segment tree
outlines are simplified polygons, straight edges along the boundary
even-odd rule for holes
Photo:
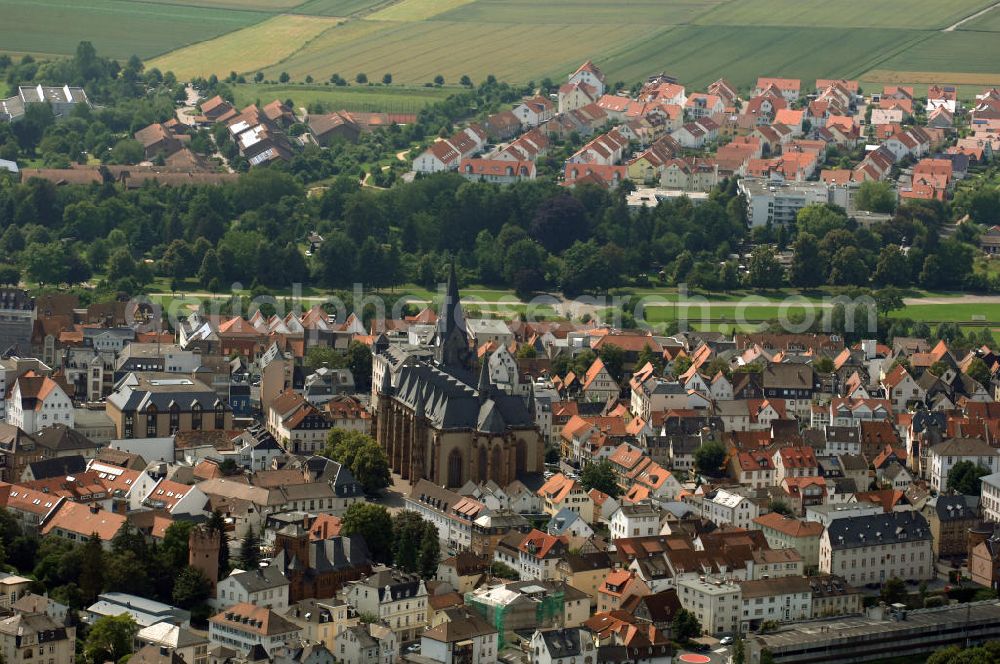
[[[79,584],[83,600],[89,604],[96,600],[98,594],[103,590],[105,565],[103,544],[95,532],[82,546],[80,562],[80,577]]]
[[[874,284],[881,287],[888,286],[906,287],[912,283],[910,268],[906,257],[897,244],[889,244],[882,248],[879,254],[873,279]]]
[[[391,482],[389,463],[384,451],[374,439],[362,433],[337,429],[332,429],[328,435],[323,455],[346,466],[368,494],[374,493],[388,486]]]
[[[84,657],[92,664],[102,664],[107,661],[115,662],[133,651],[133,642],[139,627],[129,613],[123,613],[116,616],[103,616],[97,619],[89,628],[83,648]]]
[[[111,163],[118,164],[136,164],[143,160],[145,155],[144,149],[141,143],[134,139],[126,138],[118,141],[111,150],[110,159]]]
[[[783,281],[783,270],[775,255],[774,250],[768,245],[759,245],[752,251],[749,267],[749,283],[752,287],[762,289],[770,289],[779,288]]]
[[[368,79],[365,73],[358,73],[355,78],[355,82],[358,84],[363,85],[368,83]]]
[[[804,207],[796,214],[796,226],[799,233],[810,233],[819,240],[823,240],[830,231],[847,228],[847,217],[843,210],[839,207],[827,204],[812,204]]]
[[[241,543],[240,550],[240,567],[246,571],[252,571],[258,569],[260,561],[260,542],[251,525]]]
[[[473,84],[471,78],[467,75],[462,75],[460,79],[460,85],[467,87],[471,87]]]
[[[437,569],[440,558],[440,537],[436,526],[432,523],[426,522],[424,526],[424,533],[419,552],[419,572],[426,579],[433,578],[437,573]]]
[[[717,474],[720,470],[726,458],[726,451],[721,443],[710,441],[700,446],[695,452],[694,457],[696,467],[700,473],[712,475]]]
[[[206,524],[210,530],[218,533],[221,539],[221,544],[219,552],[218,571],[218,578],[222,579],[226,577],[230,571],[229,556],[229,539],[226,531],[224,518],[219,510],[217,509],[212,512]]]
[[[437,85],[439,86],[444,84],[445,83],[445,79],[442,74],[441,76],[440,74],[434,77],[433,82]]]
[[[548,251],[556,253],[562,252],[567,248],[586,231],[586,209],[578,199],[567,193],[562,193],[545,200],[537,207],[529,228],[529,235]]]
[[[981,465],[968,461],[958,461],[949,471],[947,477],[947,485],[948,489],[964,495],[971,495],[975,496],[980,494],[980,478],[990,473],[989,469]]]
[[[377,562],[388,564],[392,562],[393,522],[386,507],[364,502],[352,504],[346,511],[343,517],[341,527],[341,535],[346,536],[357,534],[363,538],[373,559]]]
[[[693,638],[698,637],[702,632],[702,627],[697,617],[693,612],[682,608],[675,615],[671,623],[672,635],[674,639],[680,642],[686,642]]]
[[[422,545],[425,532],[425,520],[418,514],[407,509],[394,515],[392,519],[392,550],[394,566],[411,573],[417,571],[419,563],[419,553]]]
[[[792,285],[804,288],[812,288],[822,284],[825,271],[822,266],[822,260],[819,247],[819,243],[816,237],[810,233],[800,232],[792,246],[793,256],[789,271],[789,280]]]
[[[580,481],[586,491],[596,489],[614,498],[618,497],[621,492],[612,464],[606,458],[598,462],[592,462],[586,465],[582,470],[580,474]]]
[[[969,364],[965,373],[971,378],[983,386],[988,386],[991,378],[991,373],[989,368],[981,358],[975,357]]]
[[[493,576],[501,579],[516,580],[520,580],[520,575],[517,570],[502,562],[494,561],[491,565],[491,572]]]
[[[892,604],[902,602],[906,596],[906,589],[905,582],[901,579],[897,577],[892,577],[885,581],[880,592],[881,599],[887,604]]]
[[[793,515],[791,509],[786,501],[779,499],[773,499],[769,501],[769,506],[771,511],[781,515],[789,517]]]
[[[850,285],[859,286],[867,283],[870,275],[869,269],[860,250],[854,246],[847,246],[839,249],[833,254],[830,260],[828,282],[832,285]]]
[[[382,83],[385,85],[391,85],[391,84],[393,80],[392,74],[388,73],[387,73],[383,75],[382,79]]]
[[[173,603],[183,609],[189,609],[203,602],[209,598],[211,593],[211,582],[207,579],[202,571],[196,568],[187,566],[177,575],[172,593]]]
[[[621,381],[624,373],[625,354],[624,350],[620,347],[611,343],[601,345],[598,355],[607,370],[615,381]]]
[[[281,83],[285,83],[289,82],[290,78],[290,76],[288,73],[283,71],[279,75],[279,82]]]
[[[886,315],[893,311],[903,308],[904,304],[902,293],[892,286],[890,286],[877,290],[873,294],[879,314]]]
[[[741,635],[738,631],[737,633],[732,648],[732,653],[731,664],[746,664],[746,660],[745,645]]]
[[[890,213],[895,209],[896,199],[895,190],[886,182],[866,181],[861,183],[854,200],[856,209],[873,212]]]
[[[662,354],[654,353],[649,345],[645,344],[639,353],[635,365],[637,369],[644,367],[647,363],[652,365],[656,372],[662,372],[664,368],[664,362]]]

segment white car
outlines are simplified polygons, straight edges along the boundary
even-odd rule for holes
[[[720,644],[724,646],[726,646],[730,645],[734,643],[734,638],[731,636],[726,636],[721,639],[720,640]]]

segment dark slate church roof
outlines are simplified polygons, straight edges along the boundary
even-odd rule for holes
[[[509,395],[489,385],[482,391],[470,385],[467,377],[461,377],[440,367],[425,362],[401,368],[395,393],[399,401],[419,414],[425,415],[434,429],[469,429],[498,435],[510,429],[532,428],[535,424],[532,416],[521,397]]]

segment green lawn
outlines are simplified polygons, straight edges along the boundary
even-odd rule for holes
[[[292,99],[297,107],[308,106],[316,101],[327,104],[334,108],[362,112],[378,111],[404,113],[415,113],[426,106],[441,100],[454,93],[454,89],[446,87],[437,88],[394,86],[359,86],[339,87],[331,85],[281,84],[248,84],[233,86],[238,107],[259,101],[266,102],[273,99]]]
[[[101,55],[125,59],[135,54],[145,58],[223,34],[264,20],[269,15],[259,12],[119,0],[0,0],[0,52],[27,52],[67,55],[74,53],[80,40],[90,40]]]
[[[909,318],[919,321],[940,321],[971,322],[982,320],[1000,324],[1000,304],[952,304],[936,305],[911,305],[897,311],[892,312],[892,317]]]

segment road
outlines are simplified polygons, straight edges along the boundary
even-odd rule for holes
[[[1000,7],[1000,2],[998,2],[953,24],[943,29],[942,32],[952,32],[965,23],[977,18],[999,7]]]

